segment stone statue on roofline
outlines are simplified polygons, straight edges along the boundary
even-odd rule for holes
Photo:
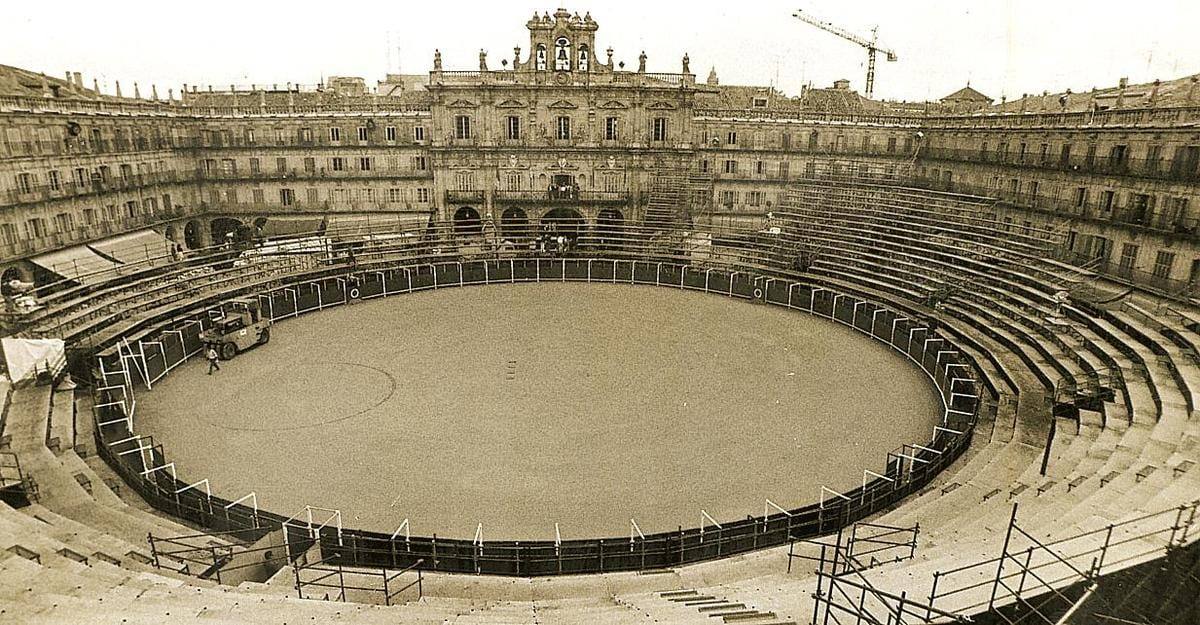
[[[442,59],[441,55],[440,50],[436,49],[435,50],[433,65],[434,71],[442,71]]]
[[[479,65],[480,71],[488,71],[486,58],[487,54],[485,50],[481,49],[479,55]]]
[[[682,60],[682,74],[690,74],[690,57],[686,52]]]
[[[645,73],[646,69],[647,57],[646,53],[643,50],[639,56],[639,64],[638,73]]]

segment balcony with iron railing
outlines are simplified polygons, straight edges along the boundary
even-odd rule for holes
[[[1039,153],[1021,153],[943,148],[922,148],[918,154],[918,159],[984,164],[1085,174],[1140,177],[1183,182],[1200,181],[1200,163],[1188,160],[1184,157],[1144,159],[1110,156],[1069,155],[1065,159],[1060,154],[1043,156]]]
[[[384,132],[377,130],[369,135],[367,140],[331,140],[323,133],[319,136],[307,137],[292,135],[280,138],[248,140],[245,136],[222,138],[219,134],[206,137],[189,137],[178,142],[180,147],[187,150],[213,150],[230,148],[267,149],[280,147],[315,148],[337,148],[350,150],[366,147],[399,148],[419,148],[425,145],[425,141],[415,141],[405,132],[402,139],[398,133],[396,140],[388,140]]]
[[[137,190],[148,187],[164,184],[190,182],[196,179],[196,175],[192,172],[163,171],[108,178],[104,180],[92,180],[82,183],[75,181],[63,181],[55,185],[45,184],[9,189],[0,192],[0,206],[11,206],[103,194]]]
[[[0,241],[0,260],[28,257],[74,245],[79,245],[136,230],[153,227],[193,215],[197,212],[175,207],[169,209],[162,209],[149,213],[124,216],[114,220],[76,226],[35,237],[22,237],[16,240]]]
[[[485,191],[481,190],[446,190],[445,195],[446,201],[452,203],[483,203],[485,196]]]
[[[1008,205],[1056,217],[1085,221],[1099,225],[1115,225],[1152,233],[1176,236],[1193,237],[1200,232],[1200,218],[1163,208],[1106,205],[1086,198],[1081,202],[1076,199],[1067,199],[956,182],[949,184],[934,180],[916,179],[913,183],[921,187],[994,198]]]
[[[91,140],[82,138],[71,138],[55,141],[25,141],[0,143],[0,156],[10,158],[60,156],[83,156],[91,154],[114,154],[170,150],[174,148],[174,140],[169,137],[136,137],[132,138]]]
[[[634,198],[632,193],[624,192],[588,191],[573,189],[567,190],[529,191],[498,190],[493,192],[493,199],[497,202],[516,204],[527,203],[535,204],[556,203],[597,204],[627,204]]]
[[[201,182],[224,181],[312,181],[371,180],[428,180],[433,178],[433,172],[429,169],[399,168],[382,168],[366,170],[356,169],[332,170],[325,168],[311,170],[290,168],[283,171],[247,171],[239,169],[229,170],[218,169],[207,171],[201,169],[196,171],[195,178]]]

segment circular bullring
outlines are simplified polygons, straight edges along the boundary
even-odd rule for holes
[[[722,296],[672,289],[616,284],[550,283],[443,289],[343,306],[289,320],[274,330],[271,344],[244,352],[208,377],[202,360],[190,362],[138,398],[138,432],[156,437],[187,477],[210,479],[216,494],[232,499],[252,490],[271,511],[292,512],[309,504],[341,510],[345,525],[390,533],[406,517],[422,533],[469,540],[481,522],[487,538],[527,541],[554,537],[556,523],[564,537],[613,536],[628,531],[631,517],[646,534],[697,524],[702,508],[720,523],[762,513],[765,499],[791,510],[816,500],[822,485],[842,493],[860,485],[863,468],[883,472],[887,453],[903,442],[926,442],[943,415],[943,403],[929,379],[902,354],[828,319]]]

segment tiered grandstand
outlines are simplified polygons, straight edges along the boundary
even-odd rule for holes
[[[967,114],[903,110],[840,91],[789,99],[771,88],[726,88],[691,75],[627,71],[585,56],[595,48],[595,21],[562,11],[530,20],[531,56],[502,71],[444,72],[439,55],[421,89],[388,88],[387,95],[292,87],[187,92],[186,99],[148,102],[85,90],[77,73],[64,81],[6,67],[0,99],[4,324],[9,365],[0,438],[0,622],[37,624],[556,623],[782,625],[788,623],[1042,623],[1176,625],[1200,622],[1200,417],[1200,305],[1192,298],[1200,260],[1194,227],[1200,160],[1193,127],[1200,114],[1195,77],[1170,82],[1168,91],[1126,97],[1124,81],[1110,110],[1000,108]],[[901,441],[849,491],[822,488],[793,510],[767,501],[761,513],[646,535],[632,520],[628,535],[529,541],[447,539],[402,524],[389,534],[358,529],[335,509],[277,510],[251,492],[226,499],[140,428],[136,403],[186,360],[204,358],[201,334],[230,320],[229,301],[251,302],[271,324],[368,299],[465,286],[568,281],[689,290],[826,319],[890,347],[928,375],[943,404],[938,424],[923,441]],[[548,69],[532,50],[556,46],[577,37],[565,68]],[[39,355],[18,376],[13,353]]]

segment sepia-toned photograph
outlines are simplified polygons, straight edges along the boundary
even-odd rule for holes
[[[768,0],[740,3],[605,1],[584,7],[473,0],[453,3],[66,2],[16,2],[0,10],[0,624],[21,625],[1195,625],[1200,623],[1200,58],[1200,5],[1191,0],[974,0]]]

